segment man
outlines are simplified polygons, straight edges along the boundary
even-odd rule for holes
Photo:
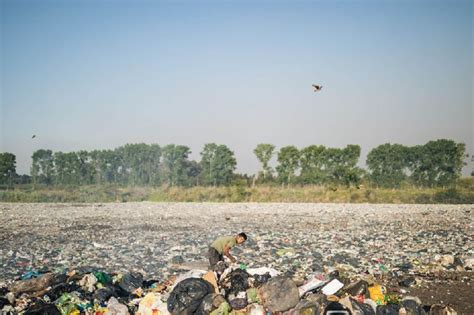
[[[209,248],[209,252],[208,256],[211,269],[214,270],[224,271],[221,269],[225,269],[224,259],[223,257],[224,255],[230,259],[234,264],[237,260],[230,254],[230,250],[233,246],[242,244],[248,239],[245,233],[242,232],[234,236],[229,236],[221,237],[217,239],[213,242]]]

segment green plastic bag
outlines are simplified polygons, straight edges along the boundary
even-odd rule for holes
[[[97,278],[98,282],[102,283],[103,284],[108,284],[112,283],[112,279],[111,278],[107,273],[101,271],[97,271],[93,273],[96,278]]]

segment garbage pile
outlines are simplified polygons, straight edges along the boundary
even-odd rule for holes
[[[472,205],[261,204],[137,203],[108,204],[17,204],[0,204],[0,311],[15,312],[46,313],[61,309],[90,314],[104,309],[113,310],[124,305],[130,314],[137,312],[143,300],[150,305],[163,303],[159,313],[168,311],[167,302],[174,285],[185,280],[182,276],[193,271],[193,278],[201,278],[206,272],[207,262],[203,265],[198,262],[204,259],[210,245],[217,237],[243,231],[248,232],[250,238],[244,245],[232,248],[232,254],[247,265],[246,271],[249,275],[249,288],[259,289],[264,279],[256,279],[251,270],[265,267],[277,270],[278,274],[271,277],[282,276],[292,280],[298,289],[317,278],[326,284],[335,279],[344,284],[334,295],[343,300],[347,286],[362,279],[370,287],[380,284],[383,296],[398,295],[398,307],[406,296],[417,296],[426,304],[452,304],[459,314],[474,314],[472,291],[474,261]],[[120,287],[120,280],[128,274],[143,276],[136,281],[140,290],[133,292]],[[13,283],[39,279],[50,273],[44,286],[36,284],[29,290],[20,289],[12,290]],[[323,287],[316,287],[299,298],[298,302],[311,300],[310,296],[323,294],[327,300],[335,298],[322,292]],[[224,287],[220,277],[217,281],[219,293],[231,307],[232,296],[220,293]],[[368,292],[363,296],[376,302]],[[108,276],[109,280],[101,279],[101,272]],[[257,307],[247,301],[247,308]],[[267,312],[267,306],[260,302],[260,306]],[[324,303],[316,301],[322,308]],[[214,303],[219,305],[220,297]]]
[[[336,268],[326,267],[322,271],[309,274],[303,279],[293,278],[273,268],[268,267],[250,268],[243,264],[233,264],[220,274],[214,271],[200,270],[196,269],[183,272],[166,280],[145,279],[143,275],[137,272],[119,273],[109,273],[91,268],[83,267],[63,273],[29,271],[14,281],[4,284],[0,289],[0,309],[2,314],[58,314],[62,315],[95,314],[105,315],[114,314],[120,315],[133,314],[149,315],[158,314],[209,314],[213,315],[238,314],[263,315],[267,314],[342,315],[425,315],[458,314],[451,306],[438,304],[424,305],[417,297],[406,296],[403,287],[412,285],[417,279],[408,278],[402,279],[396,271],[368,272],[354,275],[344,264]],[[440,262],[451,262],[450,257],[444,257]]]

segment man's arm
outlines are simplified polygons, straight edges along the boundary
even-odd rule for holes
[[[235,264],[236,260],[230,253],[230,247],[227,245],[225,245],[224,249],[223,254],[230,259],[233,264],[234,262]]]

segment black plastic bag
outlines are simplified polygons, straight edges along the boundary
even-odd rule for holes
[[[144,288],[148,288],[152,286],[153,284],[161,282],[159,281],[161,280],[151,279],[149,280],[147,280],[143,281],[143,286]]]
[[[259,287],[268,281],[271,277],[271,276],[269,272],[266,273],[262,275],[255,275],[253,276],[254,280],[254,287],[258,288]]]
[[[396,304],[388,304],[386,305],[378,305],[377,308],[376,315],[398,315],[400,307]]]
[[[73,282],[69,283],[64,283],[58,284],[52,287],[51,288],[46,294],[50,299],[52,301],[56,300],[57,299],[62,295],[67,292],[71,292],[76,291],[83,293],[83,291],[80,286]]]
[[[188,278],[178,283],[171,293],[167,301],[167,308],[170,313],[182,315],[198,314],[201,303],[206,296],[214,292],[214,287],[208,282],[199,278]]]
[[[247,298],[236,298],[232,300],[229,303],[232,308],[232,309],[236,310],[240,310],[246,308],[248,304]]]
[[[30,305],[24,314],[27,315],[61,315],[60,311],[57,308],[54,304],[48,304],[44,302],[41,300],[37,300],[37,301]]]
[[[1,297],[0,298],[0,311],[5,305],[9,305],[10,304],[7,298]]]
[[[239,292],[246,291],[249,287],[249,276],[250,276],[245,270],[237,269],[229,273],[226,280],[228,279],[230,283],[230,288],[228,288],[226,292],[227,296],[231,294],[236,294]]]
[[[129,293],[131,293],[137,289],[142,287],[143,283],[143,277],[140,273],[136,273],[132,272],[133,273],[128,273],[124,274],[118,285],[123,290]]]
[[[95,300],[101,304],[105,303],[107,301],[112,297],[116,297],[120,295],[118,294],[117,290],[114,287],[110,286],[109,286],[102,288],[95,291],[93,296],[94,300]]]
[[[412,299],[406,299],[401,301],[400,306],[405,308],[408,314],[419,315],[425,315],[427,314],[424,310],[422,306],[416,301]]]
[[[337,302],[330,302],[326,307],[323,314],[326,315],[351,315],[350,311],[346,309],[343,305]]]
[[[370,305],[363,303],[361,303],[351,298],[350,300],[354,311],[355,312],[357,311],[359,314],[364,315],[374,315],[376,314],[374,310]]]
[[[362,295],[366,297],[369,297],[368,287],[368,283],[367,282],[363,280],[359,280],[359,281],[350,284],[345,291],[351,295],[351,296]]]

